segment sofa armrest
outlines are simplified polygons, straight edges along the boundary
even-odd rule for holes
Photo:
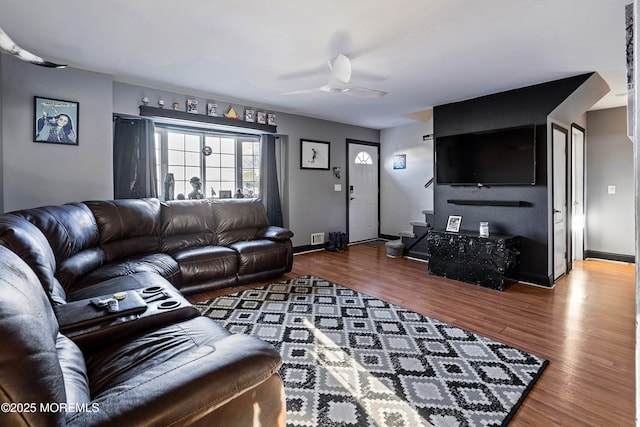
[[[282,241],[287,240],[293,237],[294,233],[290,230],[280,227],[274,226],[270,226],[260,230],[257,234],[256,238],[261,238],[276,241]]]

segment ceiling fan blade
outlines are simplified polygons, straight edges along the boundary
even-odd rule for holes
[[[63,68],[67,65],[53,63],[33,54],[30,52],[21,48],[0,28],[0,49],[11,55],[15,56],[22,60],[33,64],[51,68]]]
[[[323,91],[323,89],[321,88],[315,88],[311,89],[305,89],[289,92],[281,94],[283,95],[294,95],[311,93]]]
[[[334,58],[330,61],[329,65],[331,69],[331,80],[337,80],[343,83],[348,83],[351,78],[351,64],[349,58],[344,55],[340,54]]]
[[[346,95],[364,98],[378,98],[384,96],[388,94],[387,92],[364,88],[358,87],[350,87],[345,90],[341,92]]]

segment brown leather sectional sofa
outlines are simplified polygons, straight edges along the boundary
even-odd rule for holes
[[[162,202],[154,198],[74,203],[23,210],[0,215],[0,405],[0,425],[227,425],[284,425],[285,411],[283,384],[277,372],[282,360],[274,347],[251,336],[231,334],[212,320],[204,317],[181,295],[275,278],[291,270],[293,261],[291,231],[269,225],[262,203],[259,199],[201,200]],[[120,311],[111,314],[105,307],[98,307],[99,300],[110,299],[118,293]]]

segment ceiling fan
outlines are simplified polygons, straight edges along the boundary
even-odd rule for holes
[[[330,76],[328,83],[318,88],[306,89],[285,93],[284,95],[293,95],[319,92],[340,93],[351,96],[366,98],[376,98],[384,96],[388,92],[348,85],[351,78],[351,63],[348,57],[339,53],[338,55],[329,60]]]
[[[0,28],[0,50],[1,50],[22,60],[37,65],[50,68],[64,68],[66,65],[54,63],[43,59],[20,47]]]

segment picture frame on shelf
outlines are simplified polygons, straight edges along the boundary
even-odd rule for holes
[[[79,145],[79,102],[34,96],[34,119],[33,142],[50,143],[64,145]]]
[[[219,193],[219,198],[222,199],[229,199],[232,197],[231,190],[220,190]]]
[[[189,99],[188,98],[186,105],[186,111],[189,113],[197,114],[198,112],[197,110],[198,102],[197,100]]]
[[[207,116],[213,117],[217,117],[217,104],[215,103],[207,103]]]
[[[266,124],[267,122],[267,116],[265,112],[259,111],[256,114],[256,120],[258,124]]]
[[[276,126],[276,115],[273,113],[269,113],[267,116],[267,124],[272,126]]]
[[[301,139],[300,156],[300,169],[306,169],[329,170],[330,158],[330,142],[305,139]]]
[[[461,224],[462,218],[462,216],[449,216],[448,219],[446,229],[447,232],[459,232]]]
[[[255,122],[255,110],[251,109],[245,109],[244,114],[244,120],[251,123]]]

